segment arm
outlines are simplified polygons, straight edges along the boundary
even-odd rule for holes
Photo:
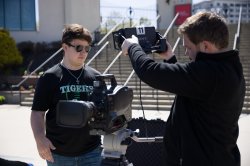
[[[216,81],[216,77],[214,68],[212,67],[210,63],[202,62],[179,63],[175,63],[177,62],[176,58],[173,53],[171,46],[167,43],[168,47],[167,51],[160,54],[166,63],[158,63],[145,53],[139,45],[135,37],[131,37],[133,38],[125,39],[122,45],[122,51],[124,55],[129,55],[133,68],[140,79],[147,84],[152,87],[161,90],[170,92],[179,95],[186,96],[197,99],[205,100],[209,98],[214,89]]]
[[[133,44],[139,44],[138,38],[136,36],[132,35],[132,38],[125,39],[123,43],[122,44],[122,52],[125,56],[128,55],[128,51],[129,47]],[[159,56],[163,59],[164,59],[165,62],[170,61],[168,60],[173,59],[174,55],[174,53],[172,49],[172,47],[166,40],[167,50],[165,52],[159,53]],[[175,59],[176,61],[176,58]]]
[[[51,162],[53,162],[53,158],[51,153],[51,149],[53,149],[54,151],[55,148],[49,139],[46,137],[45,132],[45,121],[44,116],[45,118],[45,112],[41,111],[32,111],[31,114],[30,120],[32,129],[37,146],[38,154],[39,152],[40,157]]]

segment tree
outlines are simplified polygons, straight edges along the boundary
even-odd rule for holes
[[[140,20],[140,25],[146,26],[150,26],[151,25],[151,21],[147,18],[145,17],[141,17]]]
[[[121,14],[120,13],[116,11],[112,11],[108,17],[107,18],[102,27],[102,30],[100,31],[105,32],[109,30],[114,27],[117,23],[121,22],[122,18],[123,18]]]
[[[0,70],[4,73],[6,74],[7,73],[2,71],[8,71],[15,66],[22,64],[23,58],[18,50],[16,46],[16,44],[14,40],[10,35],[8,31],[3,29],[0,29]]]

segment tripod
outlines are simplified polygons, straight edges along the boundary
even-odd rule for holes
[[[131,163],[127,160],[125,155],[126,153],[127,147],[131,142],[132,140],[136,142],[161,142],[163,141],[163,137],[154,137],[138,138],[137,136],[139,132],[137,129],[137,131],[133,131],[129,129],[121,129],[111,134],[105,135],[104,134],[103,145],[103,149],[102,154],[103,158],[101,166],[133,166],[133,163]]]

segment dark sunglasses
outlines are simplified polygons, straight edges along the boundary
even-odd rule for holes
[[[89,52],[91,48],[90,46],[77,45],[75,46],[70,43],[66,43],[68,46],[73,47],[74,47],[76,52],[79,52],[83,51],[84,48],[85,52]]]

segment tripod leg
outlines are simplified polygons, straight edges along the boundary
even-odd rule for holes
[[[133,165],[132,163],[128,163],[130,162],[126,159],[125,155],[122,155],[121,157],[117,159],[113,158],[106,158],[102,160],[101,166],[133,166]]]
[[[130,164],[126,157],[127,156],[123,155],[121,157],[121,161],[122,165],[120,166],[133,166],[133,164],[131,162]]]

